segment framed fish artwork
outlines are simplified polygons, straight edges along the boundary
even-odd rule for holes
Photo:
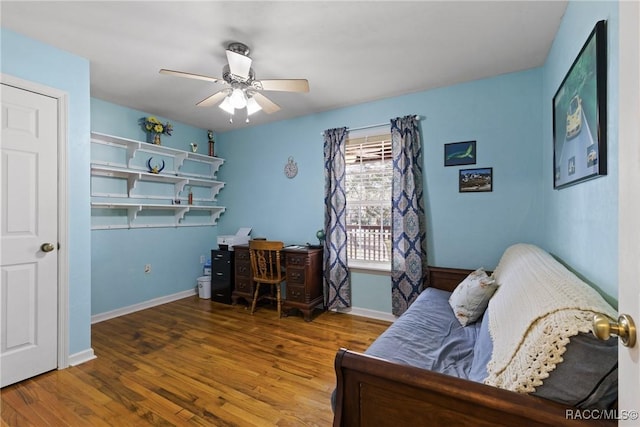
[[[449,143],[444,145],[444,166],[455,166],[476,164],[476,141],[466,141],[464,142]]]

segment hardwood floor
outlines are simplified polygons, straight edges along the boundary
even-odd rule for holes
[[[230,306],[200,299],[195,296],[92,325],[92,345],[98,359],[60,371],[53,371],[0,390],[2,426],[168,426],[195,425],[218,426],[330,426],[333,418],[329,397],[335,385],[334,357],[340,346],[362,352],[389,326],[388,322],[329,312],[318,314],[311,323],[296,315],[278,319],[275,309],[260,306],[252,316],[243,305]]]

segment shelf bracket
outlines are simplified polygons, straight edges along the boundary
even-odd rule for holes
[[[216,224],[217,220],[218,220],[222,213],[224,213],[226,209],[225,208],[221,208],[221,209],[215,211],[211,211],[212,224]]]
[[[175,218],[175,225],[178,226],[181,220],[182,221],[183,220],[185,215],[189,210],[189,209],[190,208],[186,207],[176,211],[174,218]]]
[[[136,173],[128,176],[127,179],[128,187],[128,191],[129,197],[134,197],[133,190],[136,188],[137,184],[141,177],[141,173]]]
[[[140,143],[136,143],[134,144],[127,145],[126,149],[127,153],[127,167],[130,168],[132,167],[133,161],[136,152],[140,147]]]
[[[183,191],[188,182],[189,182],[188,179],[183,179],[175,184],[175,197],[176,201],[179,197],[179,194]]]
[[[137,217],[138,213],[142,210],[142,206],[140,205],[136,205],[138,206],[132,206],[127,209],[128,213],[128,218],[130,228],[132,226],[134,221]]]
[[[216,177],[219,169],[222,164],[222,162],[215,162],[217,163],[212,163],[210,164],[211,172],[211,176]]]
[[[180,170],[183,165],[184,162],[188,155],[186,152],[184,153],[179,153],[175,154],[175,159],[174,170],[176,171]]]
[[[215,201],[216,199],[216,197],[224,186],[226,184],[222,183],[218,183],[218,184],[212,186],[210,195],[211,193],[210,199],[211,201]]]

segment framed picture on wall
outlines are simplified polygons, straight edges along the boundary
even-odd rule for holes
[[[459,170],[459,192],[463,193],[474,192],[491,192],[493,187],[493,168],[477,168],[475,169],[463,169]]]
[[[444,145],[444,166],[454,166],[476,164],[476,141],[464,141],[466,142],[449,143]]]
[[[599,21],[595,26],[553,98],[553,133],[554,189],[560,189],[607,173],[607,56],[606,21]]]

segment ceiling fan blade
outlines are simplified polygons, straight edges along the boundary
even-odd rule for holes
[[[259,93],[253,93],[253,97],[255,100],[265,113],[270,114],[279,110],[280,110],[280,107],[265,96]]]
[[[191,73],[171,70],[166,69],[162,69],[158,72],[162,74],[171,75],[187,78],[201,80],[215,83],[218,82],[223,82],[223,80],[221,79],[208,76]]]
[[[217,92],[201,101],[199,103],[195,104],[200,107],[207,107],[212,106],[216,104],[221,101],[224,97],[228,95],[229,91],[227,90],[224,90]]]
[[[308,80],[304,79],[271,79],[269,80],[262,80],[254,82],[256,88],[267,91],[277,91],[300,92],[309,92],[309,85]]]
[[[226,50],[226,53],[230,71],[234,75],[240,77],[243,79],[248,79],[252,61],[250,57],[234,52],[230,50]]]

